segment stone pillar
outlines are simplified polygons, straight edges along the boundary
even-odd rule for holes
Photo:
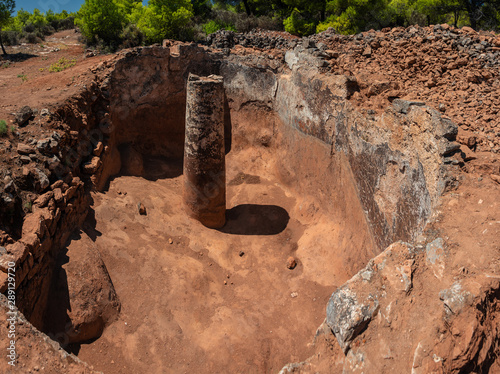
[[[187,84],[187,99],[185,133],[184,160],[184,179],[183,198],[186,212],[190,216],[198,220],[208,228],[221,228],[225,225],[226,197],[225,157],[224,134],[224,90],[222,77],[213,75],[206,77],[199,77],[190,73]]]

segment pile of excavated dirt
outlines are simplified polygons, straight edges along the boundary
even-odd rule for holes
[[[389,30],[368,32],[354,36],[325,36],[319,35],[314,38],[318,43],[323,43],[331,56],[337,56],[331,60],[332,71],[355,76],[361,92],[354,94],[351,100],[362,109],[379,111],[395,98],[424,101],[452,119],[459,126],[460,132],[457,141],[480,150],[488,150],[496,153],[500,152],[500,120],[498,114],[500,107],[499,69],[500,65],[500,37],[491,32],[476,32],[469,28],[455,29],[446,25],[422,28],[417,26],[405,29],[397,28]]]
[[[500,63],[500,37],[492,32],[476,31],[466,27],[457,29],[445,24],[426,27],[413,26],[406,28],[385,29],[381,31],[370,31],[355,35],[337,35],[331,29],[303,40],[278,33],[259,30],[246,34],[236,34],[225,30],[211,35],[206,41],[215,48],[236,48],[235,53],[249,54],[253,53],[266,54],[273,58],[282,58],[285,50],[298,45],[313,55],[324,59],[323,71],[355,77],[360,90],[349,99],[356,105],[365,110],[368,115],[380,114],[395,98],[424,101],[455,121],[460,129],[458,141],[475,149],[500,153],[500,122],[498,114],[500,107],[499,67]],[[238,47],[251,48],[246,50]]]

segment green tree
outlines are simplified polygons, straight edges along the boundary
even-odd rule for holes
[[[48,23],[43,13],[41,13],[39,9],[35,8],[29,18],[27,22],[28,24],[32,24],[37,28],[39,29],[48,24]]]
[[[78,13],[76,24],[80,27],[82,34],[90,44],[103,40],[106,44],[111,45],[115,43],[119,40],[119,36],[122,30],[122,16],[120,12],[120,9],[115,1],[105,0],[85,0]]]
[[[458,0],[461,4],[463,8],[467,13],[469,18],[470,24],[473,29],[476,29],[480,23],[490,18],[495,18],[495,14],[490,14],[495,11],[498,12],[500,8],[500,0]]]
[[[237,7],[242,4],[243,4],[244,10],[248,16],[254,14],[253,10],[250,4],[250,0],[215,0],[214,3],[218,5],[222,5],[226,6]]]
[[[350,34],[373,28],[378,29],[390,25],[394,18],[388,7],[389,0],[334,0],[326,2],[326,14],[328,17],[325,22],[320,23],[317,28],[318,33],[330,27],[335,28],[339,33],[346,34]]]
[[[298,9],[294,9],[289,17],[284,20],[283,24],[286,31],[292,34],[301,36],[304,35],[309,35],[315,32],[316,27],[316,23],[312,20],[307,20],[301,13]]]
[[[137,6],[138,4],[142,5],[142,1],[140,0],[114,0],[116,4],[123,19],[125,19],[129,22],[130,21],[130,17],[133,11]]]
[[[198,16],[207,17],[210,13],[212,6],[211,1],[209,0],[191,0],[191,1],[193,8],[193,12],[195,16]]]
[[[138,28],[144,35],[147,43],[155,43],[160,42],[166,38],[173,38],[180,37],[182,32],[186,27],[193,16],[193,8],[190,0],[150,0],[147,7],[135,7],[131,18],[136,22]]]
[[[2,28],[6,26],[9,21],[12,14],[15,8],[15,1],[13,0],[0,0],[0,44],[2,51],[4,55],[7,55],[1,36],[1,34]]]

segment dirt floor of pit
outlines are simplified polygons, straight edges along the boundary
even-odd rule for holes
[[[312,217],[299,212],[311,209],[306,200],[294,196],[277,182],[263,177],[267,172],[256,172],[255,167],[246,168],[247,174],[235,167],[227,167],[227,194],[228,222],[221,231],[208,229],[185,215],[181,204],[182,176],[161,179],[124,176],[112,179],[108,192],[93,194],[95,218],[90,219],[85,230],[98,246],[122,304],[121,318],[106,329],[101,338],[90,344],[83,344],[77,351],[78,357],[106,373],[209,373],[224,372],[259,373],[278,372],[286,363],[306,359],[311,353],[308,345],[325,316],[325,306],[332,291],[349,278],[339,263],[337,251],[348,238],[336,222],[318,212]],[[259,159],[251,149],[228,157],[228,165],[242,165],[237,160]],[[169,164],[153,163],[157,172],[176,173]],[[287,260],[291,255],[297,259],[298,265],[294,270],[287,269]],[[140,201],[145,205],[148,215],[139,215],[137,205]]]

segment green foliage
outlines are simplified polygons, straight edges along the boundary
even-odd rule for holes
[[[224,29],[230,31],[236,31],[236,29],[234,25],[227,23],[217,22],[219,21],[214,20],[210,20],[210,21],[204,24],[202,28],[203,28],[204,33],[208,35],[213,33],[219,30]]]
[[[379,29],[394,24],[394,14],[391,9],[389,0],[333,0],[326,3],[325,12],[328,16],[326,20],[318,25],[317,30],[318,32],[326,30],[329,27],[333,27],[338,32],[344,34],[351,34],[370,29]],[[404,2],[410,2],[415,0],[398,0]],[[397,8],[395,3],[393,8]]]
[[[292,34],[301,36],[304,35],[309,35],[315,32],[316,28],[316,25],[314,21],[309,21],[305,19],[297,9],[294,9],[289,17],[283,21],[285,31],[286,31]]]
[[[13,0],[0,0],[0,29],[6,26],[8,23],[15,8],[15,1]]]
[[[121,40],[120,48],[130,48],[142,45],[144,42],[144,37],[143,33],[139,30],[135,24],[128,24],[122,32],[120,36]]]
[[[13,0],[0,0],[0,46],[4,55],[8,54],[7,53],[4,47],[2,36],[2,28],[6,26],[10,20],[10,19],[15,7],[15,1]]]
[[[5,120],[0,120],[0,136],[3,136],[7,134],[7,124]]]
[[[11,46],[20,44],[19,43],[19,38],[18,33],[14,31],[9,30],[7,31],[0,31],[2,40],[4,45]]]
[[[142,10],[142,14],[137,23],[138,28],[145,36],[146,42],[151,43],[159,43],[166,38],[175,38],[180,36],[185,30],[193,14],[193,8],[190,0],[150,0],[147,7]]]
[[[21,79],[22,83],[26,82],[28,80],[27,75],[23,74],[18,74],[17,77]]]
[[[35,8],[33,12],[30,16],[27,21],[27,24],[31,24],[35,26],[35,28],[41,28],[44,26],[48,25],[48,22],[45,17],[44,14],[41,13],[39,9]]]
[[[34,9],[33,13],[20,9],[15,17],[11,18],[1,35],[7,45],[17,45],[21,40],[30,43],[38,43],[47,36],[58,30],[69,29],[74,28],[74,15],[64,11],[56,14],[51,9],[44,14],[37,9]]]
[[[196,16],[200,16],[204,18],[209,18],[212,7],[211,2],[210,0],[192,0],[191,2],[193,6],[193,14]]]
[[[113,44],[117,43],[122,29],[122,15],[116,2],[107,0],[85,0],[79,11],[75,22],[80,28],[82,34],[89,44],[96,43],[100,40],[104,40],[106,43]]]
[[[76,59],[73,59],[69,60],[64,57],[62,57],[55,63],[50,65],[49,72],[59,72],[69,68],[75,65],[76,63]]]

